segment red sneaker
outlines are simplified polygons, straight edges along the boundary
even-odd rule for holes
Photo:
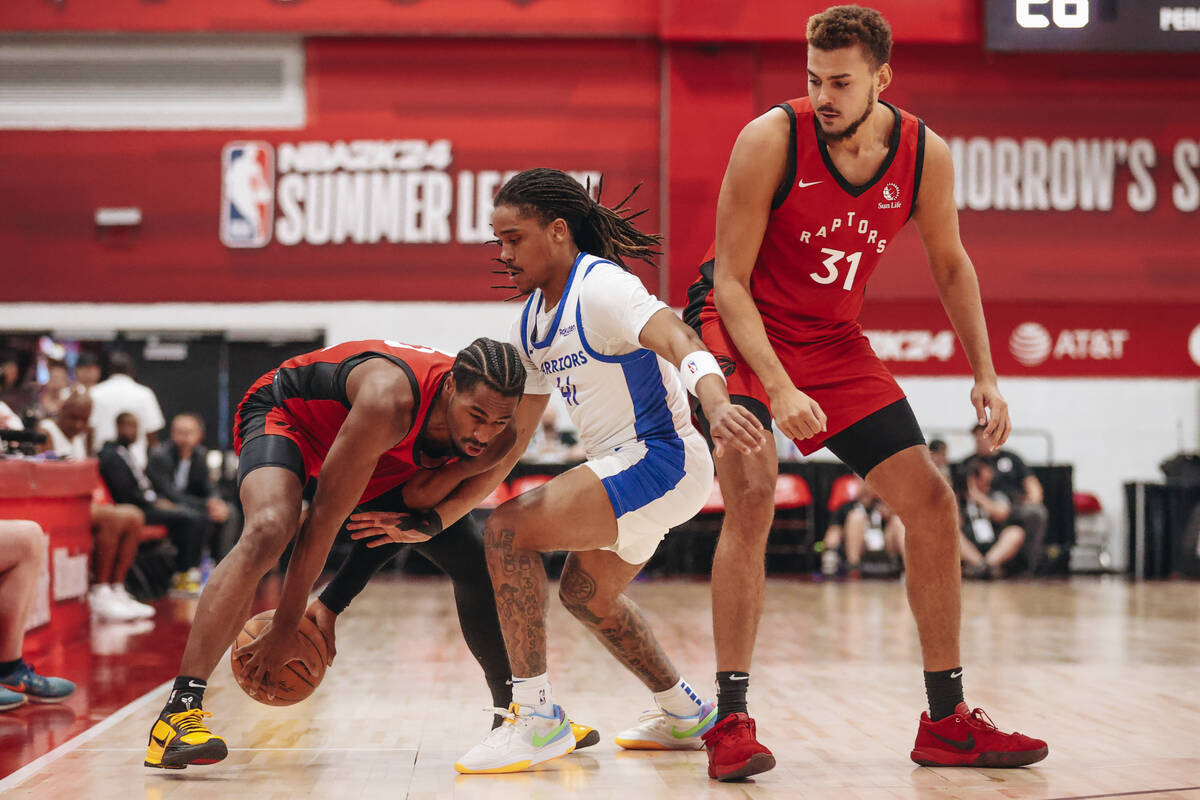
[[[767,771],[775,767],[776,762],[771,752],[756,740],[756,728],[754,720],[743,712],[737,712],[722,719],[701,737],[705,744],[709,760],[708,777],[723,781],[738,780]]]
[[[922,713],[911,759],[919,765],[929,766],[1019,767],[1039,762],[1048,755],[1047,742],[1017,733],[1004,733],[999,731],[983,709],[971,709],[964,703],[959,703],[954,714],[936,722],[931,721],[927,712]]]

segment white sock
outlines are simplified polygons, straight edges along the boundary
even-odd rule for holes
[[[653,694],[654,700],[661,709],[675,716],[684,717],[696,716],[699,712],[702,702],[696,693],[684,680],[680,679],[674,686],[664,691]]]
[[[520,678],[513,675],[512,682],[512,694],[513,702],[521,706],[526,706],[536,711],[542,709],[552,707],[553,701],[551,687],[547,673],[535,676]]]

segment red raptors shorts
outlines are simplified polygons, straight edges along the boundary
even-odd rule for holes
[[[797,387],[818,403],[827,417],[827,430],[811,438],[795,441],[802,453],[808,455],[822,448],[826,440],[876,412],[904,398],[904,394],[886,367],[875,354],[865,336],[858,332],[853,335],[824,341],[788,342],[772,337],[771,343],[786,372]],[[730,395],[750,398],[770,414],[769,399],[759,379],[742,358],[720,320],[715,315],[702,320],[701,339],[718,360],[726,377]]]

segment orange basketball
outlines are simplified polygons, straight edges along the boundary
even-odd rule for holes
[[[267,674],[264,686],[269,687],[274,697],[270,699],[263,695],[253,698],[262,703],[275,706],[284,706],[296,703],[310,696],[324,677],[326,652],[324,636],[310,618],[302,616],[296,635],[302,647],[311,649],[311,654],[319,666],[316,674],[311,673],[301,661],[292,661],[284,665],[281,675]],[[273,616],[274,608],[257,615],[246,622],[237,637],[231,654],[231,666],[235,678],[241,688],[246,691],[240,660],[232,652],[255,640]]]

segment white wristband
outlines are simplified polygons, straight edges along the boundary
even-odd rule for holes
[[[725,383],[725,378],[715,357],[709,352],[705,350],[693,352],[684,357],[679,367],[680,373],[687,391],[694,395],[696,394],[696,386],[700,379],[707,375],[716,375]]]

